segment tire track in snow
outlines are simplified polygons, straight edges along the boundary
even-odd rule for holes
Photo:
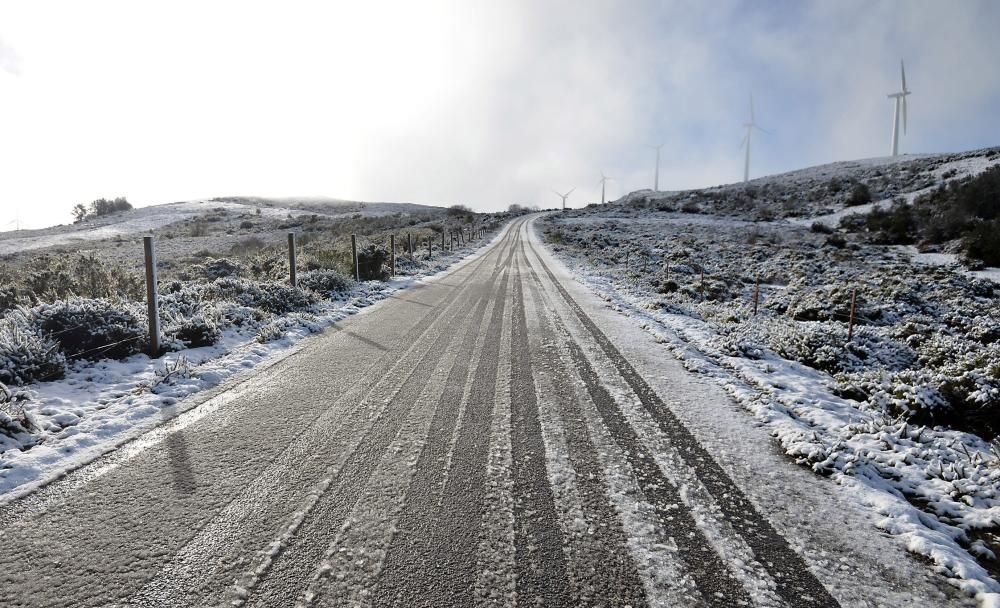
[[[484,339],[485,348],[480,356],[454,451],[451,473],[442,493],[443,516],[428,532],[427,541],[432,548],[430,560],[406,561],[404,552],[402,562],[396,562],[396,552],[407,550],[402,533],[396,536],[386,562],[401,563],[399,567],[383,569],[376,592],[374,606],[469,606],[474,603],[479,537],[485,488],[485,476],[489,444],[489,421],[494,409],[499,356],[489,346],[500,342],[513,247],[509,248],[506,259],[502,265],[503,273],[499,288],[494,295],[494,302]]]
[[[729,523],[747,542],[760,562],[766,565],[777,586],[776,592],[788,605],[807,607],[821,607],[840,606],[809,570],[804,560],[792,550],[788,543],[758,511],[753,504],[657,395],[559,282],[528,238],[528,244],[539,264],[564,301],[602,349],[665,434],[686,464],[695,470],[697,476],[716,500]],[[576,351],[574,358],[579,357],[586,361],[578,345],[570,344],[571,351]],[[602,389],[595,374],[589,378],[598,394]],[[526,223],[520,231],[526,233],[532,227]],[[636,435],[627,425],[621,430]]]
[[[473,307],[472,320],[464,334],[460,333],[461,345],[449,353],[452,363],[443,381],[422,447],[417,457],[412,479],[405,490],[404,509],[394,523],[396,531],[387,547],[377,572],[403,573],[412,559],[434,560],[433,548],[428,545],[428,535],[435,525],[431,515],[440,516],[440,497],[442,493],[449,450],[459,416],[460,405],[467,390],[469,372],[474,362],[473,357],[492,296],[498,295],[491,291],[485,291]],[[327,600],[329,593],[316,591],[323,603],[336,603]],[[402,549],[403,537],[410,538],[410,543]],[[340,585],[339,579],[335,585],[327,584],[326,589]],[[392,492],[404,496],[398,487]],[[365,597],[365,605],[372,601],[370,597]],[[414,530],[419,530],[423,534],[413,535]],[[370,580],[374,588],[376,579]]]
[[[528,284],[533,313],[528,324],[532,359],[538,372],[535,376],[541,401],[547,404],[542,410],[543,431],[548,451],[549,478],[563,513],[563,527],[567,540],[568,564],[573,584],[573,605],[595,605],[642,607],[647,605],[644,587],[628,548],[628,540],[608,492],[605,474],[576,401],[581,398],[572,382],[576,377],[573,369],[560,359],[555,332],[537,285],[537,279],[532,272]]]
[[[309,512],[302,528],[286,545],[280,558],[271,565],[266,555],[261,562],[267,574],[263,578],[255,572],[244,578],[251,586],[237,583],[234,600],[243,594],[242,588],[253,589],[250,605],[267,606],[281,603],[281,598],[296,597],[307,586],[307,579],[314,566],[319,564],[337,528],[357,501],[375,466],[391,440],[396,435],[408,410],[428,381],[430,374],[456,335],[442,327],[427,355],[417,361],[403,383],[392,382],[398,389],[378,400],[387,406],[365,438],[351,454],[338,474],[340,480],[336,492],[324,492],[322,501]],[[462,310],[455,320],[455,325],[461,327],[470,310],[459,305]],[[506,273],[501,283],[500,294],[506,287]]]
[[[370,606],[371,592],[384,563],[384,558],[404,509],[408,508],[406,497],[411,487],[418,460],[428,441],[433,438],[433,422],[455,367],[461,363],[462,354],[449,350],[431,377],[430,381],[366,486],[357,504],[342,526],[335,540],[326,551],[324,558],[312,575],[308,587],[296,603],[296,607],[323,606]]]
[[[546,468],[546,454],[539,417],[537,396],[531,368],[531,361],[528,343],[522,269],[517,263],[514,285],[511,347],[513,356],[511,381],[512,395],[512,459],[513,475],[516,563],[516,590],[518,602],[546,606],[571,606],[562,535]]]
[[[720,556],[754,599],[754,606],[767,607],[783,606],[784,602],[775,593],[776,583],[742,537],[729,523],[717,503],[691,468],[681,458],[627,384],[616,372],[614,366],[599,347],[588,341],[586,330],[572,317],[567,319],[566,338],[580,344],[585,356],[591,361],[600,381],[613,396],[620,410],[639,438],[652,454],[656,464],[671,483],[678,488],[680,497],[714,551]]]
[[[362,375],[359,383],[320,413],[300,435],[238,495],[233,499],[178,552],[145,587],[130,599],[131,606],[172,606],[214,596],[221,591],[220,581],[232,580],[246,563],[245,553],[255,549],[250,543],[256,538],[261,543],[272,540],[274,522],[288,518],[288,504],[297,504],[305,500],[315,504],[308,487],[329,478],[344,462],[375,415],[365,407],[380,382],[399,373],[406,360],[420,360],[427,346],[422,338],[439,323],[453,323],[448,315],[460,308],[462,290],[488,260],[488,255],[468,267],[469,274],[426,315],[393,344],[403,347],[403,356],[398,356],[392,347]],[[349,409],[346,414],[338,404],[346,404]]]
[[[485,490],[481,529],[478,547],[477,576],[475,587],[475,607],[512,608],[516,605],[514,526],[513,505],[514,501],[511,456],[511,365],[512,361],[510,340],[502,340],[499,345],[498,371],[495,389],[496,399],[491,421],[489,453],[485,477]],[[501,336],[511,336],[512,316],[509,304],[505,309],[501,325]]]

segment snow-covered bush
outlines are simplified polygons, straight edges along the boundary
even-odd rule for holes
[[[910,368],[917,361],[917,355],[909,346],[885,336],[876,329],[867,327],[856,327],[852,341],[848,341],[847,328],[842,324],[834,322],[796,321],[781,317],[760,318],[728,328],[722,328],[717,339],[720,348],[729,355],[757,359],[764,358],[766,348],[782,357],[831,374],[842,372],[857,371],[875,366],[888,370],[898,370]]]
[[[361,280],[388,280],[389,270],[387,265],[390,257],[388,249],[371,243],[369,246],[358,250],[358,275]]]
[[[242,277],[247,273],[247,269],[240,261],[227,258],[211,258],[202,263],[193,265],[190,269],[189,274],[194,277],[211,280],[227,277]]]
[[[41,332],[56,341],[69,359],[120,359],[139,352],[148,341],[145,312],[139,304],[117,303],[104,299],[75,298],[70,300],[40,305],[33,309],[37,325]]]
[[[30,398],[30,394],[25,391],[12,390],[0,381],[0,455],[4,452],[6,447],[4,437],[13,439],[15,445],[26,447],[32,445],[37,442],[31,436],[31,431],[35,430],[35,424],[32,418],[24,408],[24,403]]]
[[[36,314],[31,310],[20,308],[9,312],[0,319],[0,382],[10,385],[22,385],[37,381],[58,379],[64,376],[67,357],[60,351],[58,342],[39,331]]]
[[[139,273],[116,264],[103,260],[94,254],[82,254],[67,256],[44,254],[33,260],[29,270],[20,274],[14,286],[32,305],[45,301],[52,301],[74,297],[129,299],[140,299],[144,291],[143,279]]]
[[[190,286],[203,300],[231,301],[247,307],[257,308],[273,314],[285,314],[292,311],[305,309],[318,301],[317,296],[311,292],[276,282],[258,282],[247,279],[231,278],[222,278],[207,284]]]
[[[190,316],[174,316],[165,324],[163,332],[165,338],[179,341],[185,347],[200,347],[214,345],[221,337],[221,331],[216,316],[210,312],[202,310]]]
[[[300,287],[311,290],[325,296],[338,296],[348,292],[354,287],[354,281],[334,270],[311,270],[301,274],[298,280]]]

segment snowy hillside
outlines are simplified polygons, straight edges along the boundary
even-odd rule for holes
[[[778,448],[798,463],[839,483],[846,498],[868,506],[877,514],[876,525],[985,604],[998,600],[1000,589],[1000,311],[1000,287],[990,269],[976,271],[956,265],[956,254],[920,254],[916,248],[881,244],[873,232],[839,229],[842,218],[892,204],[912,204],[922,195],[1000,165],[1000,148],[965,153],[837,163],[731,185],[686,192],[634,192],[613,203],[549,216],[540,226],[547,243],[583,282],[654,335],[691,370],[722,384],[747,411],[770,429]],[[955,252],[962,242],[941,247]]]
[[[143,207],[129,211],[92,219],[76,224],[58,226],[46,229],[0,232],[0,256],[61,245],[84,246],[91,242],[106,240],[123,236],[131,236],[156,230],[222,209],[233,215],[256,215],[264,218],[279,219],[317,214],[332,218],[358,214],[368,217],[401,213],[415,214],[440,211],[440,208],[404,203],[370,203],[324,199],[271,199],[248,197],[226,197],[217,199],[173,203]]]

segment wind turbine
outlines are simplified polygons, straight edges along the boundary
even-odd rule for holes
[[[758,126],[755,121],[755,117],[752,94],[750,96],[750,122],[743,125],[747,130],[743,143],[745,147],[744,184],[749,181],[749,169],[752,131],[756,128],[758,130],[765,133],[768,132]]]
[[[905,70],[903,62],[901,59],[901,89],[898,93],[889,94],[887,97],[895,100],[894,120],[892,134],[891,155],[894,157],[898,155],[899,128],[900,116],[900,110],[902,107],[903,131],[905,134],[907,127],[907,105],[906,98],[911,92],[906,88]]]
[[[557,196],[561,197],[562,201],[562,210],[565,211],[566,209],[566,201],[568,197],[575,189],[574,188],[564,194],[562,194],[554,190],[553,191]]]
[[[601,172],[602,177],[600,181],[598,182],[601,186],[602,190],[602,206],[606,201],[605,193],[606,189],[606,182],[615,179],[609,176],[605,176],[603,172]]]
[[[660,144],[658,145],[653,145],[647,146],[656,150],[656,163],[654,175],[654,192],[658,192],[658,177],[660,165],[660,154],[661,148],[666,144]]]

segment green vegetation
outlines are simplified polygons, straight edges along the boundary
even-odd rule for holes
[[[968,258],[993,266],[1000,266],[1000,171],[1000,166],[995,166],[976,176],[954,181],[916,199],[912,205],[900,199],[888,209],[876,209],[863,216],[845,218],[842,225],[849,230],[870,232],[876,242],[884,244],[910,244],[933,245],[960,239],[962,250]]]
[[[119,197],[112,200],[102,198],[92,201],[89,205],[77,204],[73,209],[74,222],[78,223],[85,220],[112,214],[123,211],[131,210],[134,207],[123,197]]]

